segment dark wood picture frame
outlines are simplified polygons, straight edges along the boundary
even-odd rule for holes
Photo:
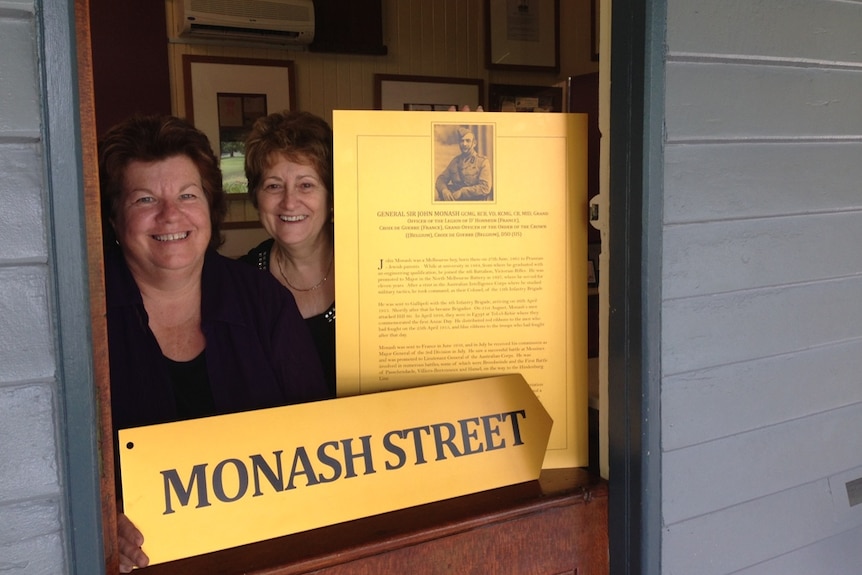
[[[485,13],[486,69],[533,71],[558,72],[560,68],[560,43],[559,34],[560,0],[517,0],[517,5],[513,7],[515,0],[485,0],[484,5]]]
[[[207,135],[216,154],[221,150],[219,110],[218,105],[220,94],[264,95],[268,113],[295,108],[296,90],[294,64],[292,60],[206,56],[184,54],[182,58],[184,98],[186,118]],[[229,203],[228,214],[222,227],[228,229],[256,228],[261,227],[256,210],[248,199],[246,194],[228,194]]]
[[[458,107],[467,105],[474,109],[478,106],[484,106],[484,79],[388,74],[374,74],[374,110],[422,110],[445,111],[452,105]]]
[[[489,100],[488,111],[497,112],[503,111],[524,112],[544,111],[549,112],[565,112],[564,90],[560,85],[546,86],[495,84],[489,84]]]

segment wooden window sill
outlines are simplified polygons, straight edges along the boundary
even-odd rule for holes
[[[310,573],[335,575],[450,572],[606,574],[608,569],[607,507],[607,484],[584,469],[544,470],[539,480],[406,509],[230,549],[153,566],[135,572],[144,575],[236,575],[290,575]]]

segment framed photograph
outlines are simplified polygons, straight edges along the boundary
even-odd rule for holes
[[[495,137],[493,124],[457,124],[435,123],[433,127],[434,155],[434,187],[433,202],[495,202],[494,180],[494,151]]]
[[[243,140],[256,119],[272,112],[292,109],[295,101],[295,83],[293,62],[284,60],[232,58],[190,55],[182,55],[186,118],[207,135],[220,160],[224,183],[230,202],[224,228],[258,227],[258,213],[247,199],[247,185],[244,175]]]
[[[493,69],[547,71],[559,72],[560,62],[559,23],[560,4],[558,0],[485,0],[486,38],[486,68]]]
[[[489,84],[489,104],[488,111],[519,112],[564,112],[563,85],[548,86]]]
[[[479,106],[484,106],[484,81],[480,79],[382,74],[374,74],[375,85],[374,104],[377,110],[402,110],[447,111],[453,106],[459,109],[466,104],[473,111]]]

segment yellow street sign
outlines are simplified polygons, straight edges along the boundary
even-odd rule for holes
[[[522,376],[516,374],[348,397],[319,402],[122,430],[118,433],[125,513],[145,535],[144,550],[155,564],[538,478],[553,422]]]

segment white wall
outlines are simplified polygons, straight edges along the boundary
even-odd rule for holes
[[[862,505],[849,507],[845,483],[862,475],[862,217],[862,2],[843,0],[668,0],[662,310],[662,573],[679,575],[819,573],[857,575],[862,572]]]
[[[57,450],[57,389],[53,322],[49,302],[49,278],[44,189],[36,26],[33,0],[1,0],[0,5],[0,122],[0,572],[11,575],[61,574],[66,572],[63,544],[62,503]]]

